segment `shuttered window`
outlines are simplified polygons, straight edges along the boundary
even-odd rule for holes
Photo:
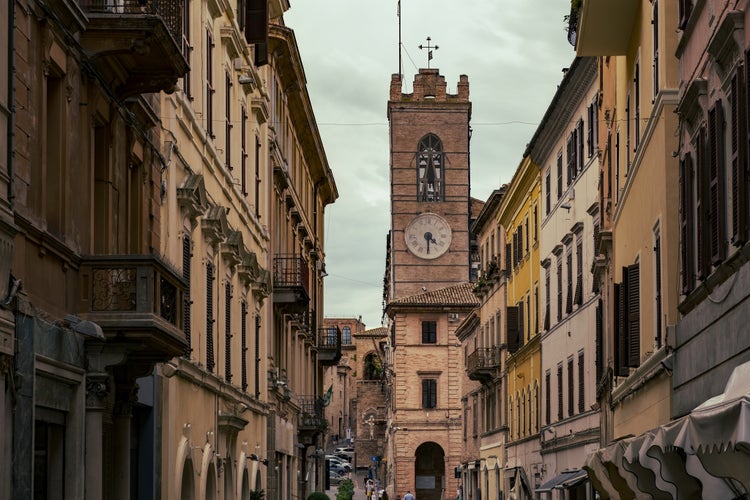
[[[628,376],[629,372],[627,365],[627,332],[624,317],[624,302],[625,288],[622,283],[614,283],[614,304],[615,314],[614,331],[615,329],[614,344],[615,374],[618,376]]]
[[[248,118],[247,111],[243,105],[241,108],[241,132],[240,130],[241,138],[241,189],[242,195],[246,197],[248,195],[247,186],[247,159],[248,155],[247,150],[247,140],[246,136],[247,132],[247,124]]]
[[[511,355],[516,352],[520,346],[519,341],[519,308],[515,306],[509,306],[506,313],[507,329],[507,334],[508,350]]]
[[[567,359],[568,381],[568,399],[568,416],[574,416],[574,394],[575,396],[574,387],[574,365],[573,358],[571,357]]]
[[[579,119],[575,133],[576,155],[576,172],[578,173],[582,172],[584,165],[584,124],[583,119]]]
[[[662,344],[662,284],[661,245],[660,230],[657,228],[654,235],[654,253],[655,275],[655,291],[656,313],[656,319],[655,342],[657,350]]]
[[[559,153],[557,159],[557,201],[562,197],[563,185],[563,164],[562,153]]]
[[[687,295],[693,289],[695,269],[694,264],[694,224],[693,201],[693,173],[692,156],[688,154],[680,161],[679,172],[680,212],[680,258],[681,280],[681,293]]]
[[[634,139],[633,152],[637,151],[640,143],[640,71],[640,65],[636,63],[634,70],[634,101],[633,105],[634,109]]]
[[[557,392],[558,406],[557,419],[562,421],[563,417],[563,367],[561,362],[557,366]]]
[[[561,321],[562,317],[563,305],[563,285],[562,260],[558,256],[557,263],[557,322]]]
[[[572,252],[569,250],[566,256],[567,274],[567,287],[566,304],[566,314],[572,313],[573,297],[573,269]]]
[[[545,175],[545,215],[549,214],[551,210],[551,172],[552,171],[548,170]]]
[[[604,362],[603,327],[603,303],[601,298],[599,298],[596,306],[595,315],[595,338],[596,360],[595,358],[596,380],[597,384],[600,382],[603,374]]]
[[[255,397],[260,398],[260,364],[261,360],[260,351],[260,341],[261,319],[258,314],[255,318],[255,327],[254,350],[254,373]]]
[[[726,173],[724,157],[724,117],[722,101],[718,99],[709,111],[708,127],[709,149],[709,223],[711,264],[717,265],[724,260],[726,251],[725,200],[725,177]]]
[[[230,383],[232,379],[231,346],[231,341],[232,337],[231,330],[231,301],[232,297],[231,292],[231,284],[227,281],[225,284],[225,378],[226,382]]]
[[[437,381],[434,379],[422,379],[422,408],[427,409],[437,408]],[[473,414],[476,415],[476,410]]]
[[[232,142],[231,131],[233,126],[231,121],[232,99],[231,89],[232,87],[232,81],[229,73],[225,73],[225,152],[224,150],[225,157],[225,166],[229,171],[233,170],[231,159]]]
[[[511,244],[506,242],[505,247],[505,270],[509,273],[512,269],[512,251]]]
[[[584,358],[584,354],[582,350],[578,354],[578,412],[582,414],[585,410],[585,375]]]
[[[545,270],[545,302],[544,325],[544,330],[547,331],[550,329],[551,303],[551,294],[550,273],[550,269],[547,267]]]
[[[212,373],[215,365],[214,352],[213,325],[214,327],[213,301],[214,266],[210,261],[206,266],[206,367],[208,371]]]
[[[247,358],[248,354],[247,339],[247,303],[243,300],[241,303],[241,373],[241,387],[243,392],[246,392],[248,386],[247,377]]]
[[[524,302],[523,300],[518,303],[518,346],[519,348],[523,346],[525,337],[525,333],[524,310]]]
[[[183,326],[186,342],[184,356],[189,359],[192,351],[191,334],[191,285],[191,259],[192,255],[191,250],[191,240],[187,235],[182,238],[182,261],[183,277],[186,284],[185,292],[183,295]]]
[[[581,305],[583,301],[583,248],[582,241],[580,238],[577,240],[576,253],[576,281],[575,304]]]
[[[627,313],[628,335],[628,367],[637,367],[640,363],[640,298],[639,275],[639,266],[637,263],[627,267]]]
[[[599,222],[595,220],[593,227],[593,251],[592,255],[595,259],[599,254],[598,248],[599,248],[600,233],[600,229]],[[598,294],[600,290],[599,287],[599,280],[595,278],[592,281],[592,291],[594,294]]]
[[[548,369],[545,374],[545,424],[548,425],[551,423],[551,374]]]
[[[205,70],[206,100],[206,114],[205,118],[207,135],[214,139],[213,116],[213,95],[215,91],[213,84],[213,66],[212,62],[214,45],[213,37],[210,31],[206,31],[206,66]]]
[[[695,206],[696,221],[695,230],[697,269],[698,279],[702,281],[707,278],[710,272],[710,231],[708,227],[709,222],[708,218],[709,208],[709,190],[708,157],[706,143],[706,131],[705,127],[701,127],[698,132],[695,145],[696,153],[696,171],[695,175],[697,196]]]
[[[740,247],[747,239],[748,201],[747,170],[747,116],[746,76],[744,66],[740,66],[731,81],[731,177],[732,203],[732,230],[731,235],[733,245]]]
[[[693,5],[693,0],[678,0],[678,29],[685,29],[686,26],[691,14]]]

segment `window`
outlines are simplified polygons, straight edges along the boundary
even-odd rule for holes
[[[557,368],[557,386],[558,406],[557,419],[562,421],[563,417],[563,368],[562,363],[558,363]]]
[[[544,325],[544,330],[547,331],[550,329],[551,311],[551,296],[550,275],[550,271],[549,267],[545,267],[545,302]]]
[[[584,167],[584,126],[583,119],[579,119],[576,130],[575,148],[576,160],[576,168],[577,173],[582,172]]]
[[[225,166],[230,172],[233,168],[231,164],[231,131],[232,127],[231,118],[231,112],[232,104],[231,95],[232,81],[228,72],[225,76],[225,152],[224,150],[225,158]]]
[[[443,159],[442,144],[439,138],[433,134],[428,134],[419,143],[417,159],[418,169],[418,201],[425,202],[436,202],[443,201],[444,192],[443,171]]]
[[[685,29],[691,13],[693,5],[693,0],[678,0],[678,29]]]
[[[433,379],[422,379],[422,409],[432,409],[437,407],[437,380]],[[476,415],[476,412],[473,413]]]
[[[187,234],[182,239],[183,278],[187,286],[183,295],[183,329],[185,334],[186,344],[184,356],[189,359],[192,351],[191,342],[191,311],[190,286],[191,264],[191,240]]]
[[[206,266],[206,367],[209,372],[212,373],[215,365],[214,356],[213,329],[214,322],[213,315],[213,293],[214,267],[212,263],[208,262]]]
[[[577,158],[576,146],[577,144],[577,130],[573,130],[568,137],[566,144],[567,160],[567,186],[570,186],[576,176],[577,168],[576,162]]]
[[[580,237],[577,239],[576,250],[576,279],[575,304],[580,306],[583,302],[583,247],[582,240]]]
[[[549,425],[551,422],[551,375],[550,370],[547,370],[545,374],[545,385],[546,389],[545,400],[545,424]]]
[[[595,312],[595,334],[596,358],[595,362],[596,366],[596,383],[598,384],[601,379],[604,372],[604,355],[603,332],[603,302],[601,298],[599,298],[597,304]]]
[[[260,346],[261,320],[260,315],[256,315],[255,320],[254,356],[254,380],[255,384],[254,391],[256,398],[260,397],[260,361],[261,363]]]
[[[616,315],[615,336],[615,349],[616,371],[618,375],[625,376],[629,373],[628,368],[640,366],[640,299],[639,276],[639,263],[622,267],[622,281],[615,289],[615,311]]]
[[[189,68],[191,64],[191,57],[192,47],[190,44],[190,8],[191,2],[183,2],[183,21],[181,37],[182,48],[181,46],[183,56],[187,62]],[[190,71],[187,71],[183,78],[183,91],[188,100],[192,100],[190,81]]]
[[[562,152],[559,152],[557,159],[557,201],[562,197],[563,185],[563,167]]]
[[[590,158],[597,154],[598,146],[598,107],[597,100],[596,99],[587,107],[587,134],[588,156]]]
[[[659,33],[658,0],[654,0],[652,8],[652,29],[653,51],[653,96],[655,100],[658,93],[660,84],[659,79]]]
[[[521,347],[523,342],[519,328],[519,307],[515,306],[508,306],[506,313],[508,350],[510,354],[514,353]]]
[[[747,103],[746,89],[747,89],[746,71],[750,71],[750,62],[746,53],[746,66],[741,66],[733,76],[731,82],[731,191],[732,204],[731,208],[732,218],[732,229],[731,240],[734,245],[738,247],[742,246],[747,239],[746,229],[748,218],[748,176],[745,168],[747,156],[747,142],[743,139],[748,137],[747,125],[746,121]]]
[[[722,101],[718,99],[709,111],[708,118],[709,159],[708,178],[709,202],[709,216],[710,250],[711,264],[717,265],[724,260],[726,251],[725,204],[725,172],[724,149],[724,119]]]
[[[626,99],[626,141],[625,145],[626,153],[626,175],[628,175],[631,164],[631,149],[632,141],[631,143],[632,123],[631,95],[629,92]]]
[[[557,320],[559,323],[562,319],[563,303],[563,286],[562,282],[563,278],[562,267],[562,260],[559,256],[557,259]]]
[[[225,284],[225,379],[227,383],[231,383],[232,378],[231,349],[231,340],[232,336],[231,331],[231,306],[232,292],[231,284],[228,280]]]
[[[634,70],[634,141],[633,152],[637,151],[640,143],[640,64],[636,63]]]
[[[595,220],[593,224],[593,251],[592,255],[595,256],[599,255],[598,247],[599,245],[599,221]],[[594,294],[599,294],[599,280],[595,278],[592,281],[592,290]]]
[[[351,345],[351,328],[348,326],[344,326],[342,330],[342,344],[345,345]]]
[[[435,344],[437,340],[436,339],[436,321],[422,321],[422,344]]]
[[[572,253],[572,249],[569,248],[566,257],[567,278],[566,282],[567,284],[566,307],[566,314],[572,313],[573,299],[573,268]]]
[[[567,361],[568,381],[568,416],[574,416],[574,371],[573,358],[569,357]]]
[[[533,313],[534,320],[532,333],[538,333],[539,329],[539,320],[538,316],[539,308],[539,287],[537,282],[534,288],[534,315]],[[531,315],[530,320],[531,322]]]
[[[206,118],[206,130],[209,137],[214,138],[213,119],[213,95],[215,91],[213,84],[213,63],[212,63],[214,44],[212,35],[210,31],[206,31]]]
[[[545,177],[545,215],[549,215],[551,208],[551,170],[547,170]]]
[[[578,356],[578,396],[579,394],[578,403],[578,412],[582,414],[585,410],[585,376],[584,355],[584,351],[579,351]]]
[[[697,193],[695,207],[691,207],[696,215],[695,232],[696,245],[697,275],[698,279],[702,281],[707,277],[710,271],[709,256],[710,249],[708,208],[708,167],[706,159],[706,128],[703,126],[699,128],[695,142],[695,151],[696,161],[695,170],[696,192]]]
[[[260,152],[261,146],[259,138],[256,135],[255,142],[255,194],[254,198],[255,202],[255,215],[257,219],[260,219],[260,206],[261,202],[260,197],[260,187],[261,183],[260,170]]]
[[[662,341],[662,298],[661,257],[660,229],[658,224],[654,231],[654,256],[655,274],[654,278],[656,309],[656,314],[655,319],[656,323],[655,336],[655,346],[657,349],[661,347]]]
[[[246,197],[248,195],[247,186],[247,159],[248,155],[247,150],[247,140],[246,136],[247,132],[247,122],[248,118],[246,109],[243,105],[241,108],[241,178],[241,189],[242,195]]]
[[[247,378],[247,351],[249,350],[247,346],[247,302],[243,299],[241,302],[241,373],[241,388],[244,393],[247,389],[248,385]]]

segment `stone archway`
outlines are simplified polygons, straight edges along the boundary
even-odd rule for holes
[[[415,495],[418,500],[441,500],[443,496],[443,492],[445,488],[445,454],[443,448],[435,442],[427,442],[420,445],[415,452]]]

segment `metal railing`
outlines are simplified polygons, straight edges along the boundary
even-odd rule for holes
[[[163,21],[177,46],[181,46],[182,39],[184,0],[79,0],[79,4],[84,12],[97,14],[130,15],[142,14],[159,16]]]

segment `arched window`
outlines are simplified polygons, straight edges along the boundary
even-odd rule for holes
[[[433,134],[428,134],[422,138],[419,144],[417,156],[417,175],[418,201],[423,202],[435,202],[444,201],[444,181],[443,158],[442,144],[439,138]]]
[[[370,353],[365,356],[364,362],[364,380],[380,380],[382,377],[383,369],[382,364],[379,357],[374,353]]]

